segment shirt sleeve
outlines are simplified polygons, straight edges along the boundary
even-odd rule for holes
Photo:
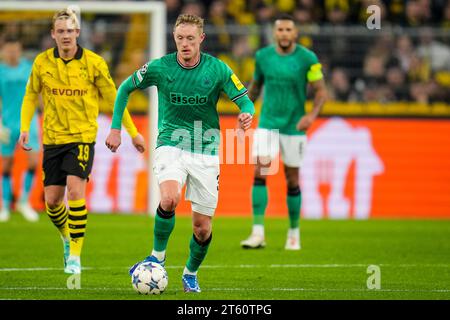
[[[144,89],[153,85],[157,85],[160,73],[160,59],[152,61],[154,62],[149,62],[143,65],[140,69],[135,71],[131,76],[131,80],[135,88]]]
[[[310,66],[307,73],[307,78],[308,82],[314,82],[319,80],[323,78],[322,67],[322,66],[319,62],[317,56],[313,53],[312,52]]]
[[[37,107],[42,86],[41,81],[39,70],[40,69],[39,65],[36,60],[33,64],[26,88],[25,94],[23,100],[21,110],[21,132],[28,132],[30,128],[31,122],[35,113]]]
[[[112,109],[115,103],[116,95],[116,90],[115,85],[110,75],[108,67],[105,61],[103,59],[98,67],[98,74],[95,81],[95,84],[99,90],[100,93],[106,104]],[[138,135],[138,131],[133,122],[128,110],[125,109],[123,113],[123,119],[121,116],[121,121],[126,129],[129,135],[133,138]],[[119,125],[119,130],[121,127]]]
[[[115,99],[114,106],[112,122],[111,129],[121,129],[121,124],[128,101],[129,96],[136,88],[134,85],[132,78],[134,77],[131,75],[120,85]]]
[[[235,102],[242,97],[247,95],[247,90],[233,71],[225,64],[224,65],[224,81],[223,90],[228,97],[229,97],[232,102]]]
[[[125,114],[129,96],[134,90],[139,89],[144,89],[150,86],[158,84],[159,72],[159,60],[156,60],[151,63],[147,63],[137,70],[122,83],[119,87],[116,99],[115,98],[112,124],[111,129],[121,129],[120,123],[122,118]]]

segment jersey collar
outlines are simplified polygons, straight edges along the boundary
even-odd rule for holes
[[[77,45],[77,50],[75,55],[73,59],[67,60],[65,60],[61,58],[66,64],[73,60],[74,59],[80,60],[83,54],[83,48],[81,46]],[[53,53],[55,58],[60,58],[59,52],[57,48],[58,47],[55,47]]]
[[[183,66],[179,60],[178,59],[178,54],[174,55],[176,56],[176,60],[179,66],[184,69],[189,70],[191,70],[195,68],[201,63],[202,57],[202,53],[200,53],[200,56],[198,62],[194,65],[189,67]]]

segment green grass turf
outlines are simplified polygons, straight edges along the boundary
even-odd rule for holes
[[[108,215],[90,215],[82,259],[83,271],[81,278],[81,290],[67,290],[66,285],[67,275],[62,272],[62,244],[57,231],[46,216],[42,215],[37,224],[26,223],[20,215],[14,214],[10,222],[0,224],[0,299],[188,299],[297,299],[450,299],[450,221],[395,220],[343,221],[301,221],[302,250],[295,252],[284,251],[287,220],[270,218],[266,219],[266,235],[267,247],[262,250],[242,250],[238,243],[249,234],[251,223],[251,218],[214,218],[213,240],[206,258],[199,272],[199,282],[203,291],[199,294],[186,294],[182,291],[181,274],[188,255],[188,246],[192,233],[190,217],[177,217],[175,229],[169,242],[166,266],[169,276],[169,285],[165,293],[159,296],[140,296],[132,290],[127,268],[150,253],[153,235],[153,219],[146,216]],[[381,267],[381,290],[367,290],[367,267],[373,263]]]

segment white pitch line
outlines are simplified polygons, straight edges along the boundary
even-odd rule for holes
[[[212,269],[249,268],[364,268],[368,267],[370,263],[365,264],[282,264],[260,265],[251,264],[229,265],[202,265],[201,269]],[[399,267],[406,268],[429,267],[449,268],[450,264],[379,264],[373,263],[381,267]],[[37,267],[33,268],[0,268],[0,272],[11,272],[34,271],[59,271],[63,268],[45,267]],[[102,270],[125,269],[129,269],[129,267],[83,267],[82,270]],[[165,269],[180,269],[184,268],[184,264],[183,266],[166,266]]]
[[[385,292],[426,293],[446,293],[450,292],[450,289],[380,289],[374,290],[359,288],[338,289],[336,288],[323,288],[319,289],[311,288],[206,288],[205,291],[214,291],[218,292],[223,291],[265,291],[263,292],[272,291],[286,291],[293,292],[291,291],[308,292],[364,292],[368,293]],[[0,291],[13,291],[24,290],[29,291],[33,290],[52,291],[56,291],[60,290],[71,291],[65,287],[0,287]],[[123,291],[132,292],[132,289],[113,287],[108,288],[106,287],[101,287],[99,288],[81,288],[80,291]],[[171,291],[184,291],[180,289],[170,290]]]

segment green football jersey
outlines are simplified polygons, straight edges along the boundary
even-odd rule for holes
[[[305,113],[305,106],[307,91],[307,85],[308,81],[316,81],[322,78],[321,67],[316,55],[311,51],[302,46],[297,44],[293,52],[289,54],[282,55],[277,52],[275,45],[268,46],[257,51],[254,78],[258,83],[263,83],[264,87],[263,92],[263,102],[258,127],[268,129],[279,129],[280,133],[292,135],[301,135],[306,133],[297,130],[296,125],[300,119]]]
[[[134,86],[141,89],[151,86],[156,86],[158,90],[158,132],[157,146],[174,146],[191,152],[217,155],[220,141],[220,130],[217,103],[221,93],[223,92],[234,102],[243,97],[247,98],[247,90],[230,68],[222,61],[210,55],[202,53],[198,64],[189,68],[183,66],[177,61],[176,53],[172,53],[148,63],[132,75]]]

